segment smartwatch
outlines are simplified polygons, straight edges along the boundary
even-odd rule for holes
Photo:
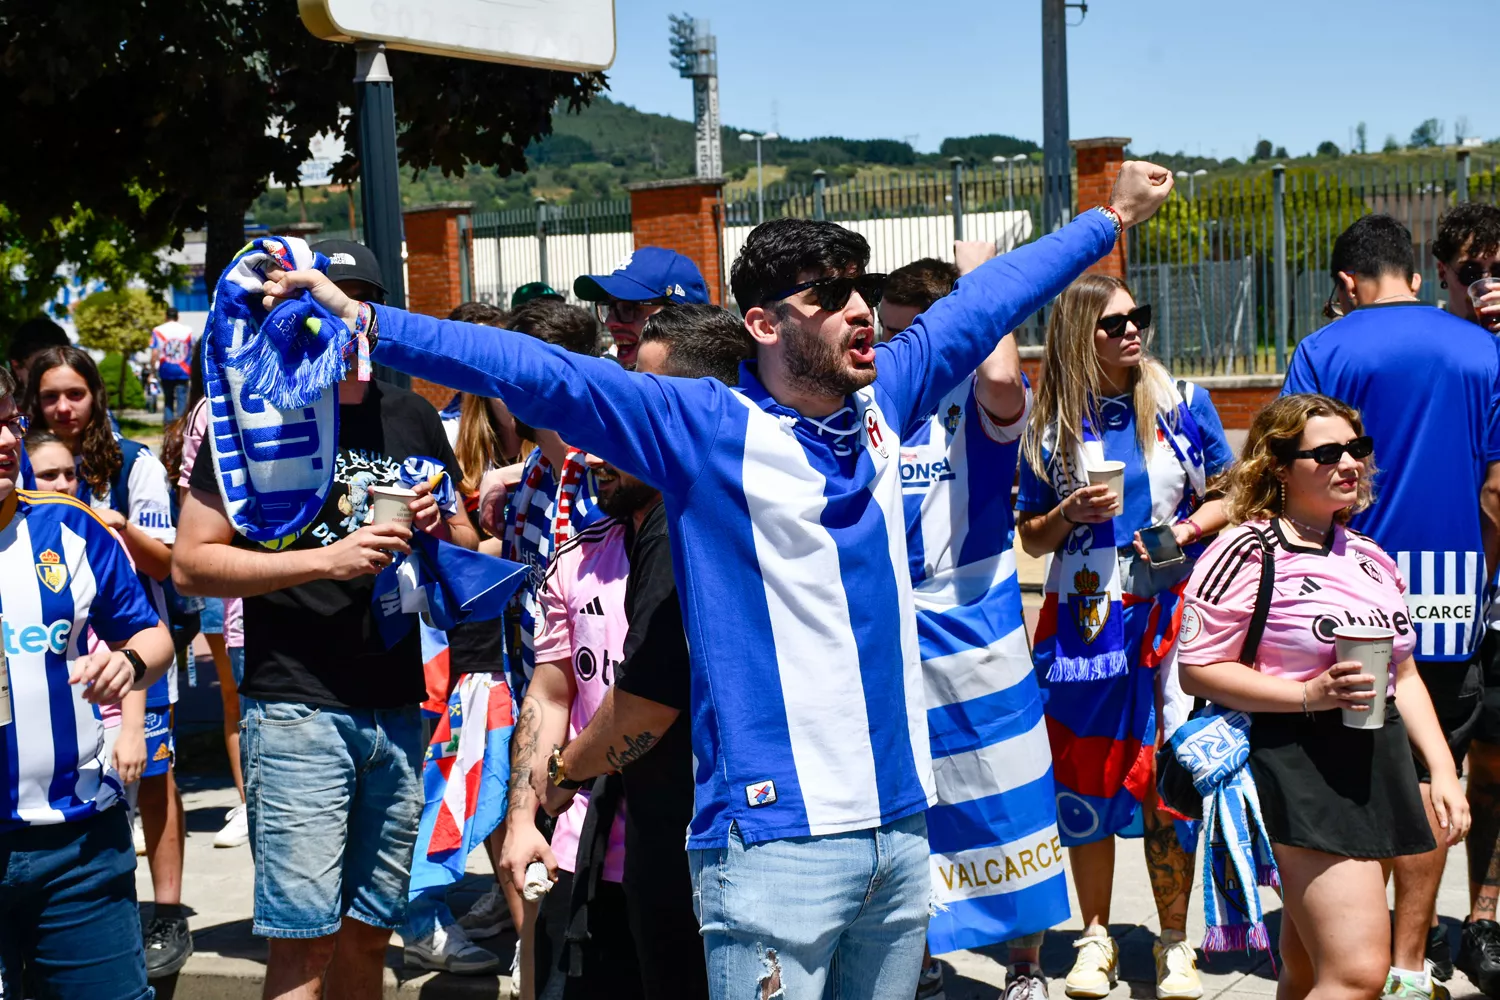
[[[562,759],[562,748],[555,748],[552,752],[548,764],[548,775],[550,783],[555,787],[567,790],[575,790],[583,787],[587,783],[573,780],[567,778]]]
[[[138,652],[130,648],[126,648],[120,651],[132,666],[134,671],[134,683],[138,685],[147,673],[147,666],[145,662]]]

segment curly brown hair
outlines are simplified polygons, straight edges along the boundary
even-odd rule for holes
[[[80,375],[90,390],[92,402],[90,421],[83,430],[77,451],[82,457],[82,478],[87,482],[94,496],[108,495],[110,482],[123,466],[122,450],[115,439],[108,406],[108,395],[97,366],[90,354],[75,346],[48,348],[34,358],[28,373],[27,393],[23,409],[28,412],[33,427],[50,429],[43,414],[39,396],[41,382],[45,373],[56,367],[68,367]]]
[[[1310,417],[1331,416],[1345,418],[1358,436],[1365,433],[1359,411],[1338,400],[1320,394],[1294,394],[1281,397],[1263,407],[1254,417],[1240,458],[1221,478],[1219,486],[1225,493],[1225,513],[1232,524],[1275,517],[1283,513],[1284,497],[1276,473],[1295,461],[1294,453]],[[1346,524],[1353,515],[1368,508],[1374,500],[1373,481],[1377,471],[1373,455],[1363,460],[1356,502],[1335,514],[1335,521]]]

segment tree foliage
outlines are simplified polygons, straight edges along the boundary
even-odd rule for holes
[[[141,289],[128,288],[122,291],[102,290],[86,296],[73,307],[73,317],[82,346],[110,353],[117,352],[127,356],[149,347],[152,328],[164,321],[164,308]]]
[[[1436,118],[1428,118],[1414,128],[1409,138],[1408,147],[1413,148],[1430,148],[1440,145],[1444,128],[1443,124]]]
[[[334,170],[340,180],[356,176],[354,48],[315,39],[298,20],[296,0],[183,0],[177,3],[100,3],[95,0],[16,1],[0,12],[0,76],[8,95],[0,110],[0,128],[8,137],[25,137],[26,155],[0,157],[0,184],[18,232],[33,239],[73,213],[75,199],[83,195],[93,216],[119,224],[143,247],[180,243],[182,230],[208,225],[208,271],[214,274],[241,244],[240,219],[271,177],[292,185],[316,134],[344,134],[350,151]],[[398,122],[400,163],[417,171],[436,168],[447,176],[476,166],[504,173],[525,169],[524,147],[547,134],[558,102],[576,111],[603,86],[603,77],[394,52],[389,55]]]
[[[1325,140],[1316,147],[1316,156],[1338,157],[1343,154],[1339,146],[1331,140]]]

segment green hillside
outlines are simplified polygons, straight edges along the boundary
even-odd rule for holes
[[[538,195],[556,202],[624,197],[626,182],[693,175],[694,133],[692,122],[647,112],[601,97],[579,114],[555,114],[553,135],[528,149],[528,172],[501,178],[491,171],[473,170],[461,179],[430,172],[415,180],[408,174],[400,180],[404,204],[454,200],[474,201],[476,212],[528,207]],[[810,181],[814,169],[825,169],[835,182],[870,166],[902,167],[945,164],[951,154],[986,160],[992,155],[1036,151],[1036,144],[1009,136],[982,135],[945,141],[939,154],[919,154],[904,140],[825,137],[799,140],[783,139],[765,145],[766,162],[777,166],[776,176],[795,181]],[[304,220],[321,222],[326,230],[348,229],[352,203],[357,220],[358,196],[341,187],[267,191],[254,206],[255,220],[272,226]],[[737,140],[741,129],[726,127],[723,131],[724,172],[732,180],[744,179],[754,164],[754,145]]]

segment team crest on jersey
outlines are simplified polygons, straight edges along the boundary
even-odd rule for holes
[[[767,780],[746,785],[745,792],[749,807],[758,807],[768,805],[778,801],[774,781]]]
[[[60,557],[55,551],[48,549],[39,554],[36,569],[40,581],[54,593],[60,593],[67,582],[68,576],[67,566],[63,565]]]
[[[1098,572],[1086,567],[1074,573],[1074,588],[1076,592],[1069,595],[1068,601],[1079,634],[1085,644],[1090,644],[1101,634],[1109,618],[1111,607],[1108,595],[1098,592],[1100,580]]]
[[[1377,565],[1367,557],[1360,555],[1357,561],[1367,576],[1377,583],[1383,583],[1383,577]]]
[[[943,420],[943,424],[949,435],[955,434],[958,428],[962,415],[962,409],[956,404],[950,406]]]
[[[870,445],[882,458],[888,457],[888,450],[878,416],[873,408],[865,410],[864,421]]]

